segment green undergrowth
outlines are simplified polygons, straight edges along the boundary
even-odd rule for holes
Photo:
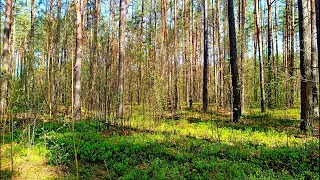
[[[131,124],[131,127],[118,127],[111,125],[107,131],[102,122],[91,120],[76,122],[74,128],[75,139],[79,164],[79,174],[82,179],[319,179],[319,140],[315,138],[294,138],[299,120],[291,119],[269,119],[276,116],[256,113],[253,115],[245,114],[239,123],[233,124],[226,119],[228,115],[200,113],[181,112],[174,117],[164,116],[156,120],[151,120],[151,116],[134,115],[125,125]],[[34,147],[40,148],[45,154],[47,163],[51,166],[62,166],[66,174],[59,178],[70,179],[75,179],[75,165],[72,132],[72,124],[68,122],[44,122],[38,121],[35,126],[30,127],[33,135],[31,139],[34,143]],[[13,136],[4,137],[6,143],[10,143],[12,138],[17,146],[22,145],[21,153],[26,151],[28,128],[16,124]],[[211,118],[217,115],[224,118]]]
[[[258,133],[249,128],[245,130],[234,130],[230,128],[220,128],[221,133],[231,137],[218,139],[203,139],[191,136],[166,134],[159,131],[141,132],[125,128],[121,129],[113,127],[108,131],[100,131],[96,122],[87,121],[75,123],[75,135],[78,158],[80,165],[80,174],[83,179],[93,176],[96,178],[150,179],[245,179],[265,178],[270,179],[317,179],[319,175],[319,152],[318,147],[319,141],[315,139],[309,139],[289,141],[287,135],[274,131]],[[53,165],[62,165],[70,170],[70,178],[75,173],[72,135],[69,124],[46,123],[36,128],[36,141],[43,142],[49,151],[47,155],[48,162]],[[243,139],[237,139],[236,134],[243,134]],[[261,137],[254,140],[248,137]],[[277,141],[282,143],[273,143]]]
[[[235,143],[232,145],[194,138],[174,135],[170,135],[130,132],[130,135],[123,135],[119,131],[111,136],[105,134],[89,132],[77,132],[75,135],[79,162],[85,166],[88,163],[101,164],[100,169],[105,171],[104,177],[130,179],[167,179],[232,179],[237,178],[241,179],[248,178],[289,178],[294,179],[298,178],[315,179],[319,177],[319,173],[318,141],[309,141],[300,145],[286,146],[271,148],[264,145],[245,143]],[[55,165],[58,164],[72,167],[74,162],[72,134],[68,132],[61,134],[52,133],[48,139],[47,146],[50,151],[48,158],[49,162]],[[83,177],[89,174],[83,173]]]

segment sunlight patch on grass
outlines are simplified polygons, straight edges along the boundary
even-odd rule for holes
[[[204,121],[201,113],[199,116],[192,116],[200,119],[197,121],[191,121],[182,117],[180,119],[176,120],[169,119],[161,120],[156,123],[152,121],[150,117],[146,117],[138,116],[131,119],[131,124],[136,128],[142,130],[148,130],[156,132],[163,132],[174,133],[179,135],[190,136],[198,138],[211,139],[225,143],[230,144],[237,142],[249,142],[257,144],[265,145],[269,147],[290,146],[297,144],[302,143],[303,140],[295,138],[294,133],[297,128],[294,127],[298,121],[292,120],[294,122],[282,120],[262,119],[261,120],[259,115],[255,120],[248,120],[244,119],[242,123],[247,123],[247,121],[252,121],[248,125],[244,124],[235,124],[233,125],[228,122],[222,122],[218,120],[208,119]],[[292,124],[293,127],[289,127],[285,129],[277,131],[271,128],[274,126],[279,126],[279,130],[283,126],[289,126],[286,124]],[[263,127],[255,127],[257,128],[261,128],[257,130],[253,127],[251,127],[251,123],[259,123],[264,126],[265,130]],[[290,132],[288,129],[290,128],[294,128],[293,132]],[[292,110],[291,114],[292,113],[296,112],[296,110]]]
[[[35,180],[50,179],[57,178],[63,174],[61,167],[48,165],[46,159],[46,155],[47,151],[44,147],[40,146],[35,146],[31,148],[29,159],[28,156],[28,148],[19,144],[13,144],[13,162],[14,172],[11,179],[24,180]],[[6,144],[1,147],[4,153],[2,159],[2,164],[1,171],[10,172],[12,167],[11,162],[11,148],[10,144]]]

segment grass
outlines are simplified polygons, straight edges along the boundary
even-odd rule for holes
[[[12,147],[13,155],[13,160],[14,172],[11,171],[12,164],[11,163],[11,146],[5,145],[2,150],[4,153],[2,157],[2,165],[1,170],[3,174],[2,179],[24,179],[28,180],[39,179],[53,179],[63,175],[62,167],[57,166],[53,166],[47,165],[46,155],[48,152],[43,145],[39,144],[30,148],[30,156],[28,156],[28,148],[23,144],[18,144],[14,143]]]
[[[100,122],[92,120],[83,121],[75,123],[75,133],[79,164],[80,179],[319,179],[319,139],[312,137],[294,138],[298,133],[298,110],[276,110],[261,114],[258,110],[252,109],[246,112],[240,122],[236,124],[230,123],[230,113],[221,111],[214,111],[206,113],[198,112],[196,107],[194,111],[182,111],[172,114],[165,112],[160,114],[150,113],[139,114],[140,109],[136,108],[131,119],[125,121],[126,127],[112,125],[107,130]],[[31,151],[31,156],[27,159],[28,149],[25,138],[27,132],[24,123],[17,124],[14,134],[14,173],[10,173],[10,137],[5,137],[6,144],[1,147],[5,153],[1,171],[7,178],[12,177],[19,179],[61,179],[75,179],[75,172],[71,126],[69,121],[49,122],[38,121],[35,128],[34,141]]]

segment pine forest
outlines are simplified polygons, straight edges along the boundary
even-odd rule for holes
[[[315,180],[320,178],[319,118],[320,62],[320,0],[0,0],[0,179],[206,179],[298,179]]]

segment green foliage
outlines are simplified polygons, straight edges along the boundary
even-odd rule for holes
[[[302,145],[287,147],[288,146],[273,148],[267,147],[263,145],[251,143],[235,144],[233,145],[214,143],[199,139],[158,134],[153,135],[142,133],[135,133],[131,136],[121,136],[118,134],[106,137],[99,133],[91,132],[76,132],[76,143],[78,155],[78,160],[82,163],[94,163],[103,164],[109,173],[105,176],[116,178],[131,179],[167,179],[215,179],[234,178],[241,179],[249,177],[252,178],[291,178],[308,176],[312,179],[320,176],[317,166],[319,159],[316,155],[318,151],[318,142],[311,141]],[[72,138],[72,134],[67,132],[62,134],[52,133],[47,146],[50,151],[48,158],[50,163],[70,166],[74,161]]]
[[[279,111],[273,115],[261,115],[257,114],[245,116],[240,124],[231,124],[224,120],[211,120],[206,118],[207,114],[197,113],[190,117],[188,113],[180,118],[164,118],[158,121],[154,127],[148,116],[135,116],[131,121],[135,130],[111,126],[109,131],[105,131],[97,121],[77,121],[74,126],[80,177],[84,179],[94,178],[129,179],[319,179],[319,160],[318,151],[319,140],[310,138],[302,139],[296,139],[289,133],[280,129],[266,128],[262,124],[267,124],[272,127],[276,125],[294,126],[297,120],[272,119],[272,117],[283,112]],[[42,122],[36,121],[36,126],[34,130],[34,141],[38,152],[46,155],[48,163],[52,165],[62,165],[68,172],[67,179],[72,179],[75,170],[72,128],[72,124],[68,121],[52,122]],[[28,150],[22,145],[27,144],[28,124],[33,121],[16,121],[13,136],[14,142],[18,143],[13,152],[26,157]],[[11,135],[4,137],[6,143],[11,142]],[[26,128],[22,124],[27,124]]]
[[[7,169],[3,171],[2,170],[0,171],[1,175],[0,177],[5,180],[13,179],[12,178],[12,171],[11,171]]]

